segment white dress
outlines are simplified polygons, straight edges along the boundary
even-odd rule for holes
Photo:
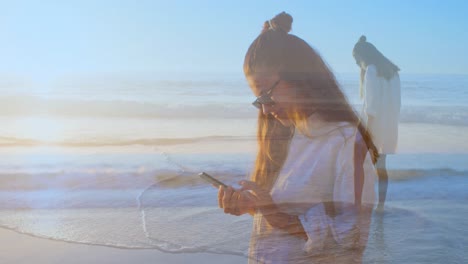
[[[354,203],[354,146],[357,128],[346,122],[331,123],[322,121],[313,115],[301,131],[297,127],[290,144],[288,156],[271,191],[272,198],[282,212],[298,216],[308,236],[307,241],[289,234],[285,231],[271,226],[260,212],[255,213],[249,252],[249,263],[321,263],[325,262],[317,254],[323,253],[326,240],[330,240],[330,232],[333,240],[339,244],[344,237],[353,227],[357,220],[354,214],[343,214],[332,219],[326,214],[324,205],[319,202],[328,201],[338,201],[350,203]],[[376,173],[368,153],[364,163],[364,183],[362,195],[362,203],[372,206],[375,200],[374,182]],[[367,237],[362,236],[363,244],[367,242]]]
[[[398,126],[401,103],[401,92],[399,75],[397,73],[389,80],[377,75],[377,68],[373,65],[367,65],[364,83],[364,107],[363,111],[366,122],[368,123],[368,117],[370,116],[374,117],[374,122],[367,127],[371,132],[374,143],[381,154],[390,154],[395,153],[397,145],[398,135]]]

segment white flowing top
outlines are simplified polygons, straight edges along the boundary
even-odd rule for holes
[[[308,236],[307,241],[289,234],[285,231],[271,226],[259,211],[255,213],[249,252],[249,263],[310,263],[310,257],[322,249],[328,232],[331,231],[336,242],[340,244],[341,235],[347,233],[354,225],[357,219],[352,215],[343,214],[332,219],[325,212],[325,208],[321,202],[326,201],[339,201],[354,204],[354,147],[357,128],[349,123],[345,122],[331,123],[320,120],[316,115],[312,115],[301,130],[296,127],[294,135],[290,143],[288,156],[271,191],[272,198],[282,212],[298,216]],[[362,194],[362,203],[373,205],[375,198],[374,183],[376,172],[368,153],[364,162],[364,182]]]
[[[398,126],[401,103],[401,91],[399,75],[397,73],[389,80],[377,75],[377,70],[375,65],[367,65],[364,83],[364,114],[366,122],[368,121],[368,117],[370,116],[374,117],[374,122],[368,127],[372,135],[374,144],[375,144],[379,152],[383,154],[390,154],[395,153],[397,145],[398,133]]]

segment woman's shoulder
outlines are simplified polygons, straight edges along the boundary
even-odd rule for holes
[[[366,73],[377,73],[377,68],[374,64],[370,64],[368,65],[367,65],[366,69]]]
[[[371,64],[366,67],[365,76],[365,82],[366,86],[369,82],[372,82],[372,84],[375,84],[376,82],[380,77],[378,74],[378,72],[377,67],[373,64]]]
[[[311,115],[308,119],[304,124],[305,125],[299,128],[300,132],[306,136],[312,139],[319,140],[324,141],[322,140],[328,141],[334,139],[346,139],[351,136],[355,133],[356,126],[346,121],[326,121],[316,115]]]
[[[330,128],[329,133],[325,134],[320,140],[327,142],[325,143],[331,148],[336,148],[340,149],[344,147],[348,142],[352,141],[355,137],[357,131],[357,127],[351,123],[344,121],[339,122],[330,122],[329,125]]]
[[[392,82],[397,83],[399,84],[400,82],[400,76],[398,72],[395,72],[391,79],[390,79]]]

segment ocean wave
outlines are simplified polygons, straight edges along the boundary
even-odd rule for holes
[[[128,191],[119,189],[60,191],[53,189],[36,192],[26,191],[13,194],[0,191],[0,196],[3,206],[19,200],[30,202],[22,209],[40,208],[46,210],[20,210],[16,207],[1,208],[10,210],[1,210],[0,226],[25,234],[62,241],[131,249],[154,248],[172,253],[209,252],[223,254],[246,255],[252,222],[250,216],[233,217],[225,214],[217,207],[216,190],[205,184],[192,182],[197,176],[182,173],[178,171],[157,171],[151,171],[161,177],[152,180],[152,184],[147,187]],[[390,170],[390,177],[398,172],[409,179],[428,176],[440,176],[436,182],[421,181],[390,183],[390,197],[386,204],[385,214],[374,214],[373,227],[370,232],[369,247],[375,251],[385,239],[385,248],[391,247],[403,257],[408,256],[407,252],[401,252],[401,244],[412,245],[415,239],[421,238],[425,241],[444,241],[436,245],[455,246],[456,251],[462,252],[464,239],[460,231],[465,216],[453,212],[465,212],[466,195],[462,184],[468,172],[444,168],[431,170],[412,169],[406,170]],[[223,181],[243,176],[235,171],[209,171],[214,175],[223,175]],[[160,183],[178,177],[176,186],[165,186]],[[131,175],[126,172],[127,184],[141,175]],[[384,230],[400,230],[396,232],[384,233]],[[440,188],[442,182],[446,182],[445,188]],[[179,181],[187,175],[187,181]],[[55,224],[53,229],[49,228],[51,223]],[[179,186],[185,189],[173,190]],[[404,231],[397,227],[407,227]],[[372,259],[380,259],[376,254]],[[77,178],[81,175],[69,175]],[[455,223],[449,227],[448,222]],[[0,175],[1,179],[8,175]],[[391,199],[399,196],[399,200]],[[448,241],[445,237],[453,238]]]
[[[400,122],[405,123],[420,123],[437,124],[459,126],[468,126],[468,106],[407,106],[402,108],[400,116]]]
[[[256,140],[255,136],[250,137],[244,136],[206,136],[204,137],[174,138],[158,138],[136,139],[108,139],[80,138],[79,140],[55,141],[35,140],[26,138],[4,137],[0,137],[0,146],[6,147],[13,146],[18,147],[41,146],[79,147],[121,147],[138,145],[147,146],[165,146],[196,143],[199,142],[234,141]]]
[[[0,136],[0,146],[6,147],[9,146],[36,146],[41,145],[41,142],[37,140],[23,138],[7,137]]]
[[[140,166],[123,167],[118,164],[111,166],[107,164],[103,165],[98,164],[86,166],[81,166],[67,169],[60,166],[50,166],[49,169],[43,167],[39,172],[33,171],[22,168],[2,168],[0,175],[0,191],[9,191],[66,190],[70,191],[91,190],[123,190],[140,189],[149,186],[158,189],[170,189],[199,186],[208,186],[208,184],[197,175],[200,171],[187,167],[174,166],[169,162],[165,165],[161,165],[161,168],[139,167]],[[205,164],[205,167],[220,180],[229,184],[234,184],[239,180],[244,179],[249,172],[236,168],[227,168],[217,163],[223,163],[222,161],[214,162],[210,164]],[[235,166],[235,162],[231,163]]]
[[[66,117],[121,118],[228,118],[250,118],[255,117],[257,111],[249,105],[233,102],[213,103],[207,100],[208,103],[194,101],[190,103],[183,103],[184,100],[178,97],[176,102],[169,99],[158,102],[133,101],[117,100],[84,100],[62,99],[49,99],[38,97],[25,96],[23,97],[4,97],[0,98],[0,104],[2,108],[0,115],[5,116],[49,116]]]
[[[387,170],[390,180],[396,181],[400,181],[414,179],[423,177],[446,176],[468,176],[468,171],[462,171],[456,170],[449,168],[438,168],[434,169],[389,169]]]
[[[16,171],[4,171],[0,172],[0,190],[5,191],[63,190],[89,190],[137,189],[152,185],[156,189],[173,189],[198,186],[205,186],[208,184],[197,176],[199,171],[184,171],[167,168],[157,169],[148,169],[134,168],[85,167],[67,170],[51,168],[49,171],[35,172],[18,170]],[[464,177],[468,176],[468,171],[445,168],[438,168],[436,169],[389,169],[388,173],[391,181],[401,181],[410,180],[427,177],[444,176],[449,177],[456,176],[460,176]],[[220,180],[228,184],[235,184],[240,180],[248,178],[249,173],[246,169],[226,168],[221,168],[222,164],[213,163],[205,167],[210,168],[209,173],[215,176]]]
[[[217,97],[208,97],[202,101],[191,101],[186,98],[180,98],[174,103],[170,103],[172,99],[162,100],[158,102],[151,102],[116,100],[83,100],[61,99],[50,99],[38,97],[26,96],[22,97],[0,97],[0,103],[3,107],[0,115],[5,117],[12,116],[53,116],[70,118],[79,117],[104,118],[131,118],[154,119],[207,119],[212,118],[229,119],[256,118],[258,111],[249,104],[247,99],[238,97],[229,102],[219,101]],[[468,126],[468,106],[460,105],[449,106],[445,105],[403,105],[401,110],[400,123],[418,123],[439,124],[459,126]],[[357,112],[361,111],[362,105],[353,105]]]

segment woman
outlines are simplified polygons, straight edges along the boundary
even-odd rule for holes
[[[366,36],[361,36],[359,40],[355,45],[353,51],[353,55],[357,64],[361,69],[361,87],[360,92],[361,96],[364,100],[364,117],[367,122],[367,126],[373,137],[373,140],[380,154],[377,164],[379,179],[379,202],[378,209],[382,211],[386,197],[388,181],[388,175],[386,169],[386,155],[395,153],[398,135],[398,123],[401,104],[399,71],[400,69],[376,49],[374,45],[366,41]]]
[[[254,169],[250,181],[241,181],[241,189],[219,187],[218,196],[219,205],[227,214],[238,215],[249,213],[253,216],[253,227],[249,251],[249,263],[360,263],[367,238],[370,216],[374,201],[374,182],[375,172],[372,162],[378,155],[369,134],[359,121],[336,82],[333,75],[319,55],[303,40],[289,33],[293,17],[283,12],[264,24],[264,29],[249,47],[244,63],[244,72],[256,99],[253,104],[259,109],[258,122],[258,152]]]

